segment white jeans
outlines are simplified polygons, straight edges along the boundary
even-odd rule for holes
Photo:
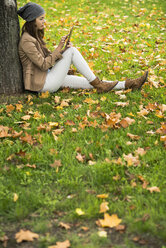
[[[75,89],[81,88],[84,89],[91,89],[94,87],[90,84],[91,80],[92,82],[96,77],[89,67],[87,63],[78,50],[74,47],[69,47],[63,54],[63,58],[56,62],[52,69],[48,71],[43,89],[39,92],[44,92],[48,91],[51,92],[55,92],[61,87],[69,87]],[[68,72],[72,63],[77,69],[84,77],[82,77],[71,75],[67,75]],[[119,82],[115,87],[114,89],[123,89],[124,87],[124,82]],[[112,82],[111,80],[110,83]]]

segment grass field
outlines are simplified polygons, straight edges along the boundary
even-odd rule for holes
[[[166,130],[165,117],[166,105],[165,76],[166,72],[165,41],[166,3],[161,0],[146,0],[142,1],[130,0],[104,0],[42,1],[33,1],[45,7],[47,14],[45,40],[51,50],[58,44],[61,36],[65,35],[73,24],[75,25],[72,37],[72,42],[80,51],[88,62],[91,68],[101,79],[106,78],[112,80],[124,80],[128,77],[136,78],[148,69],[149,73],[148,81],[141,91],[132,92],[128,91],[112,92],[98,95],[95,90],[74,90],[64,89],[52,94],[45,93],[37,95],[26,93],[20,97],[14,96],[0,100],[0,236],[0,247],[51,248],[67,247],[78,248],[132,248],[136,247],[151,248],[166,248],[166,151]],[[39,235],[33,242],[16,242],[15,234],[21,230],[28,230]],[[21,0],[17,3],[20,8],[26,1]],[[24,22],[20,21],[21,27]]]

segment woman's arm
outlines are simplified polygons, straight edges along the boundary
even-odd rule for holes
[[[62,58],[62,56],[60,52],[59,53],[59,49],[55,49],[52,53],[45,58],[40,52],[37,47],[37,40],[33,39],[32,40],[26,39],[22,41],[22,48],[25,53],[30,60],[43,71],[46,71],[55,64],[55,61],[61,58]]]

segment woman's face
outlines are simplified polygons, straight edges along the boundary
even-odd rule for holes
[[[44,28],[45,20],[45,14],[42,15],[36,18],[36,24],[37,30],[42,30]]]

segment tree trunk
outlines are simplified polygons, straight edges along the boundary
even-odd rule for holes
[[[19,31],[20,30],[19,26],[19,22],[17,14],[17,5],[16,0],[0,0],[0,94],[9,94],[18,93],[23,91],[23,87],[22,70],[20,62],[18,53]]]

